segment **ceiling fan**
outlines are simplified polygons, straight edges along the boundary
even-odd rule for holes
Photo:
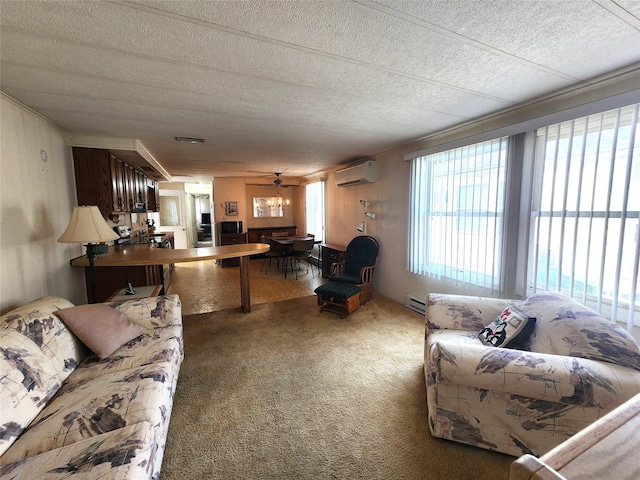
[[[279,172],[274,172],[275,177],[271,183],[260,184],[260,186],[265,186],[272,187],[274,186],[280,188],[280,187],[285,188],[289,187],[291,185],[286,184],[280,177],[281,173]]]
[[[281,187],[285,188],[289,187],[289,185],[284,183],[284,182],[280,177],[281,173],[277,172],[273,172],[276,177],[273,182],[273,185],[277,187]]]

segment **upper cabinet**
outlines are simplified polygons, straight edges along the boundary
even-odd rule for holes
[[[157,198],[158,187],[157,181],[153,180],[124,162],[108,150],[79,147],[73,147],[73,153],[78,205],[97,205],[105,218],[112,213],[121,213],[152,210],[156,212],[159,205]]]

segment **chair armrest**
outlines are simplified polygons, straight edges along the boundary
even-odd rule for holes
[[[614,408],[640,391],[640,372],[629,368],[605,362],[572,357],[485,346],[478,340],[476,345],[467,333],[459,342],[455,337],[458,333],[445,331],[428,336],[426,345],[425,360],[434,380],[439,383],[448,383],[547,401],[584,406],[597,406],[604,409]]]
[[[342,275],[344,274],[345,262],[335,262],[330,265],[329,271],[330,275]]]
[[[374,274],[375,265],[372,266],[362,267],[360,274],[360,279],[362,284],[368,284],[372,283],[373,279],[373,272]]]
[[[439,294],[432,294],[427,295],[426,322],[427,330],[447,329],[466,330],[474,330],[478,332],[496,318],[510,304],[518,302],[514,300],[485,297]]]

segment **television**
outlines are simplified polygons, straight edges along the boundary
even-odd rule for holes
[[[211,222],[211,217],[210,213],[202,213],[201,215],[202,219],[201,220],[201,224],[210,224]]]
[[[220,233],[224,234],[227,233],[242,233],[243,226],[242,221],[224,221],[219,223],[220,227]]]

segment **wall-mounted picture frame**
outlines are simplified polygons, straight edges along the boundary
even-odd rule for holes
[[[229,216],[238,216],[238,202],[226,202],[226,215]]]

